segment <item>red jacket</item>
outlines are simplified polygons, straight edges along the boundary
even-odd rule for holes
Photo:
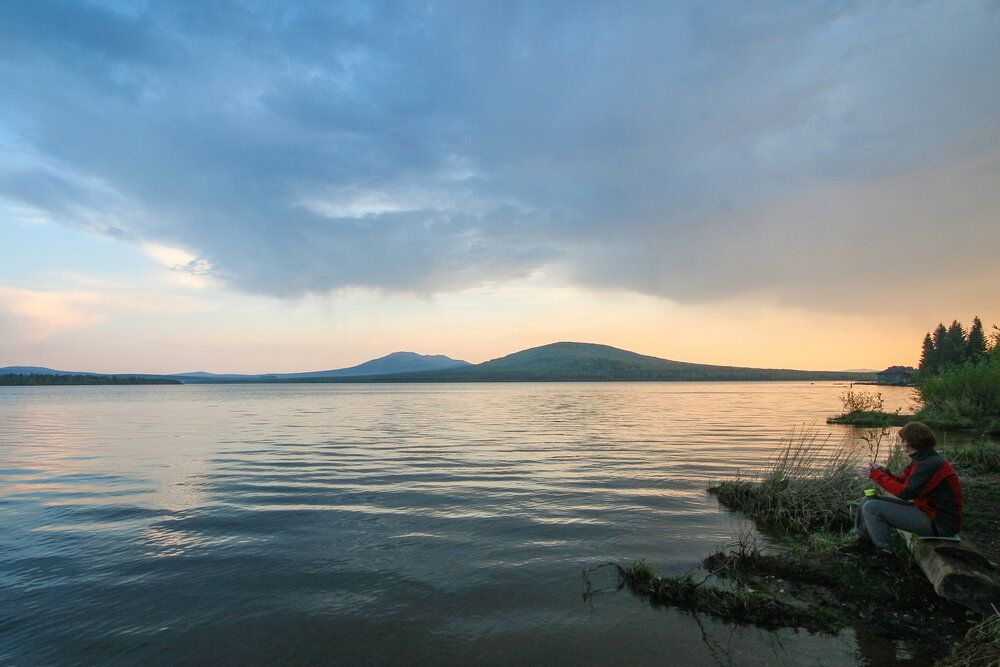
[[[869,477],[887,491],[903,500],[910,501],[932,519],[937,534],[946,535],[955,535],[961,530],[964,502],[961,484],[954,468],[935,451],[930,449],[917,451],[911,455],[912,463],[904,469],[900,476],[896,476],[881,468],[872,469]]]

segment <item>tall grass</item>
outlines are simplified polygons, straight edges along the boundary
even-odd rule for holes
[[[975,444],[942,448],[942,453],[961,474],[970,473],[974,474],[989,475],[1000,473],[1000,445],[988,442],[980,442]]]
[[[805,426],[790,433],[756,476],[723,482],[712,490],[723,504],[748,514],[763,527],[799,534],[819,530],[840,530],[852,525],[853,507],[869,483],[862,471],[867,469],[869,450],[852,440],[831,441],[830,436],[820,436],[814,428]],[[884,429],[878,437],[884,437]]]

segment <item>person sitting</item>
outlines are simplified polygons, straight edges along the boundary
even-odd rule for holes
[[[896,558],[891,545],[891,527],[906,531],[921,537],[954,538],[961,530],[964,501],[961,484],[956,471],[935,449],[937,443],[933,431],[922,422],[909,422],[897,433],[912,461],[898,477],[872,462],[868,477],[893,496],[865,496],[858,506],[853,533],[859,537],[854,544],[839,548],[842,552],[853,554],[871,554],[882,560],[890,561]]]

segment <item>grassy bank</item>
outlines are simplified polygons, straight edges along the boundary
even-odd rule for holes
[[[710,489],[724,506],[750,516],[767,543],[761,544],[747,532],[704,560],[699,571],[660,577],[643,561],[618,568],[622,583],[654,604],[675,606],[733,622],[751,623],[765,628],[794,627],[832,634],[851,626],[857,634],[904,642],[927,660],[921,663],[957,667],[998,664],[1000,657],[1000,617],[984,617],[937,596],[900,539],[896,546],[899,563],[888,567],[840,553],[837,548],[854,540],[849,531],[858,498],[873,484],[860,472],[871,458],[898,472],[906,461],[898,447],[889,446],[887,429],[878,427],[857,440],[836,442],[805,428],[789,436],[754,476],[724,481]],[[940,450],[958,469],[967,493],[966,527],[962,533],[995,562],[1000,561],[1000,444],[987,443]],[[875,657],[861,656],[873,665]]]
[[[827,419],[827,423],[860,427],[865,428],[877,428],[889,426],[898,427],[916,419],[916,415],[910,414],[891,413],[872,411],[855,411]]]

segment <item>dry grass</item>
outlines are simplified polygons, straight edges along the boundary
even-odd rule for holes
[[[820,436],[813,427],[804,427],[791,433],[757,475],[750,478],[724,482],[711,489],[723,504],[748,514],[763,527],[798,534],[819,530],[839,530],[852,526],[854,507],[866,488],[871,484],[861,472],[867,468],[872,442],[866,446],[850,440],[835,442],[828,436]],[[870,439],[884,437],[885,430],[867,435]],[[890,459],[894,458],[895,451],[890,451]]]
[[[995,666],[1000,665],[1000,612],[996,612],[968,630],[965,640],[960,644],[945,658],[935,664],[939,667],[972,667]]]

